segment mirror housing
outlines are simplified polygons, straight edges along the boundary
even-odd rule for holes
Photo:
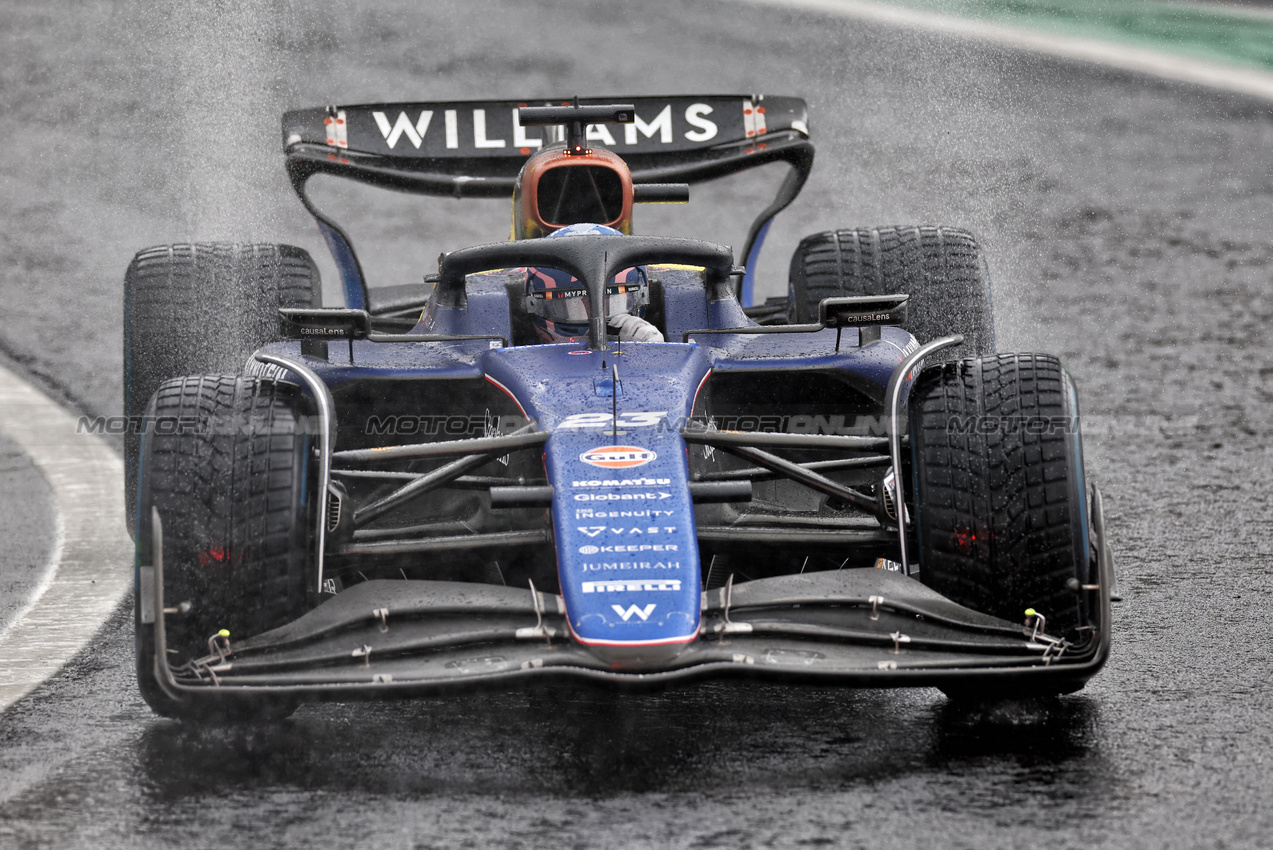
[[[633,203],[689,203],[689,183],[634,183],[633,188]]]
[[[819,321],[825,328],[835,328],[892,325],[900,325],[906,322],[908,294],[893,294],[880,296],[853,296],[826,298],[819,302]]]
[[[371,316],[366,310],[335,308],[306,309],[300,308],[281,308],[279,312],[280,320],[280,333],[284,338],[306,340],[367,339],[371,332]]]

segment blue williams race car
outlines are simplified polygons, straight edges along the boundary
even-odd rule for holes
[[[318,271],[305,251],[281,244],[182,244],[140,251],[126,274],[125,410],[141,424],[127,439],[129,518],[136,537],[137,668],[142,694],[158,714],[182,718],[285,716],[303,700],[373,698],[557,679],[639,690],[722,676],[858,686],[937,686],[953,697],[1010,697],[1074,692],[1102,667],[1109,650],[1113,573],[1098,491],[1085,480],[1075,386],[1054,356],[996,352],[984,264],[973,236],[952,227],[884,227],[818,232],[795,249],[786,296],[752,305],[756,259],[770,222],[803,187],[814,161],[804,102],[796,98],[740,95],[528,103],[509,101],[378,104],[291,111],[282,119],[287,172],[332,250],[346,305],[319,307]],[[312,203],[306,182],[328,174],[394,190],[440,196],[513,198],[513,239],[446,252],[422,283],[369,288],[346,232]],[[633,205],[687,201],[691,184],[774,162],[788,169],[777,196],[753,222],[740,262],[724,244],[634,233]]]

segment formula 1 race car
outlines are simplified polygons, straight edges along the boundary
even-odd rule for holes
[[[283,119],[287,173],[333,253],[346,306],[319,308],[316,266],[304,251],[286,245],[188,244],[140,251],[125,277],[125,409],[143,424],[126,444],[136,559],[137,666],[142,694],[158,714],[180,718],[285,716],[302,700],[387,697],[551,678],[638,689],[723,676],[862,686],[937,686],[955,698],[1045,695],[1077,691],[1107,660],[1113,576],[1099,493],[1085,481],[1075,386],[1054,356],[996,353],[984,264],[972,235],[951,227],[890,227],[822,232],[802,240],[793,257],[787,295],[752,306],[755,261],[772,217],[796,198],[813,165],[804,101],[790,97],[714,96],[601,101],[372,104],[288,112]],[[447,252],[423,283],[370,288],[344,230],[315,207],[305,187],[319,173],[430,196],[513,197],[513,239]],[[725,245],[632,233],[634,203],[687,201],[690,184],[770,163],[785,164],[789,175],[751,228],[740,266]]]

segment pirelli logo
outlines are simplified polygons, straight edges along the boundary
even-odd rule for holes
[[[591,581],[582,583],[582,593],[590,593],[635,592],[646,591],[679,591],[681,587],[681,579],[652,579],[650,580],[627,580]]]

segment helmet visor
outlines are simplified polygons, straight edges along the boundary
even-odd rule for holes
[[[581,323],[587,321],[590,301],[583,288],[563,288],[534,293],[534,309],[537,314],[553,321]],[[606,316],[634,313],[645,303],[643,287],[633,284],[618,284],[607,287]]]

